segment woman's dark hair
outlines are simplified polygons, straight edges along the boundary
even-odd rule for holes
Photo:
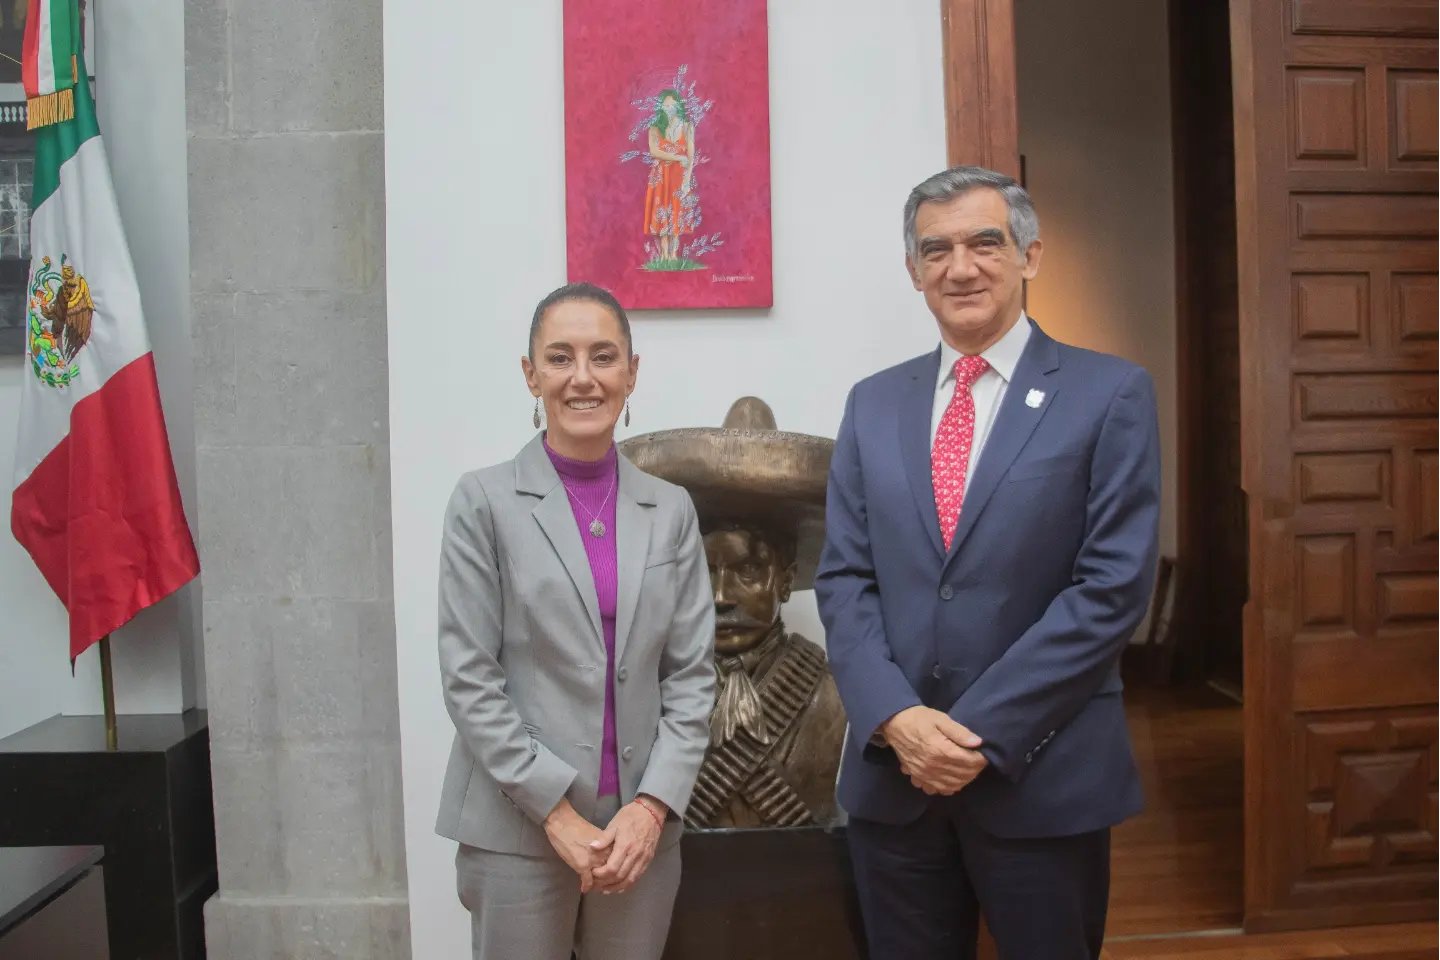
[[[530,328],[528,355],[533,363],[535,355],[534,346],[539,334],[542,321],[548,310],[559,303],[577,301],[595,303],[607,309],[619,323],[628,353],[633,355],[633,345],[629,320],[624,308],[611,292],[595,284],[584,282],[565,284],[546,295],[537,305],[534,311]]]
[[[662,137],[666,135],[670,119],[663,109],[664,101],[668,98],[673,98],[678,106],[677,119],[687,123],[689,119],[684,99],[676,89],[668,88],[659,93],[655,99],[656,113],[651,123],[651,127],[658,129]]]

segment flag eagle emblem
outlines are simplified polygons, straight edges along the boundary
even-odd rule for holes
[[[62,254],[58,271],[49,256],[43,257],[34,272],[29,291],[27,348],[33,372],[42,383],[55,388],[64,388],[79,377],[79,369],[76,358],[89,339],[95,306],[87,281]]]

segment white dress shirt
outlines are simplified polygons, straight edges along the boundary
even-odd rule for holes
[[[1019,319],[1002,338],[981,354],[990,366],[970,388],[975,407],[975,427],[965,481],[965,489],[968,494],[970,482],[1016,367],[1031,336],[1031,326],[1023,309]],[[953,396],[955,386],[954,365],[962,355],[942,339],[940,366],[933,407],[931,430],[932,450],[941,420]]]

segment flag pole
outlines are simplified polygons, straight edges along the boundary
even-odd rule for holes
[[[102,686],[102,691],[106,736],[106,750],[113,752],[118,750],[118,733],[115,706],[113,677],[109,634],[99,640]]]

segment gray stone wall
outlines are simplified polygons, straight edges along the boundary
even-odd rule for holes
[[[409,958],[392,600],[384,262],[383,102],[381,0],[187,0],[185,10],[189,196],[199,540],[203,569],[203,618],[221,892],[206,907],[207,938],[211,960]]]

